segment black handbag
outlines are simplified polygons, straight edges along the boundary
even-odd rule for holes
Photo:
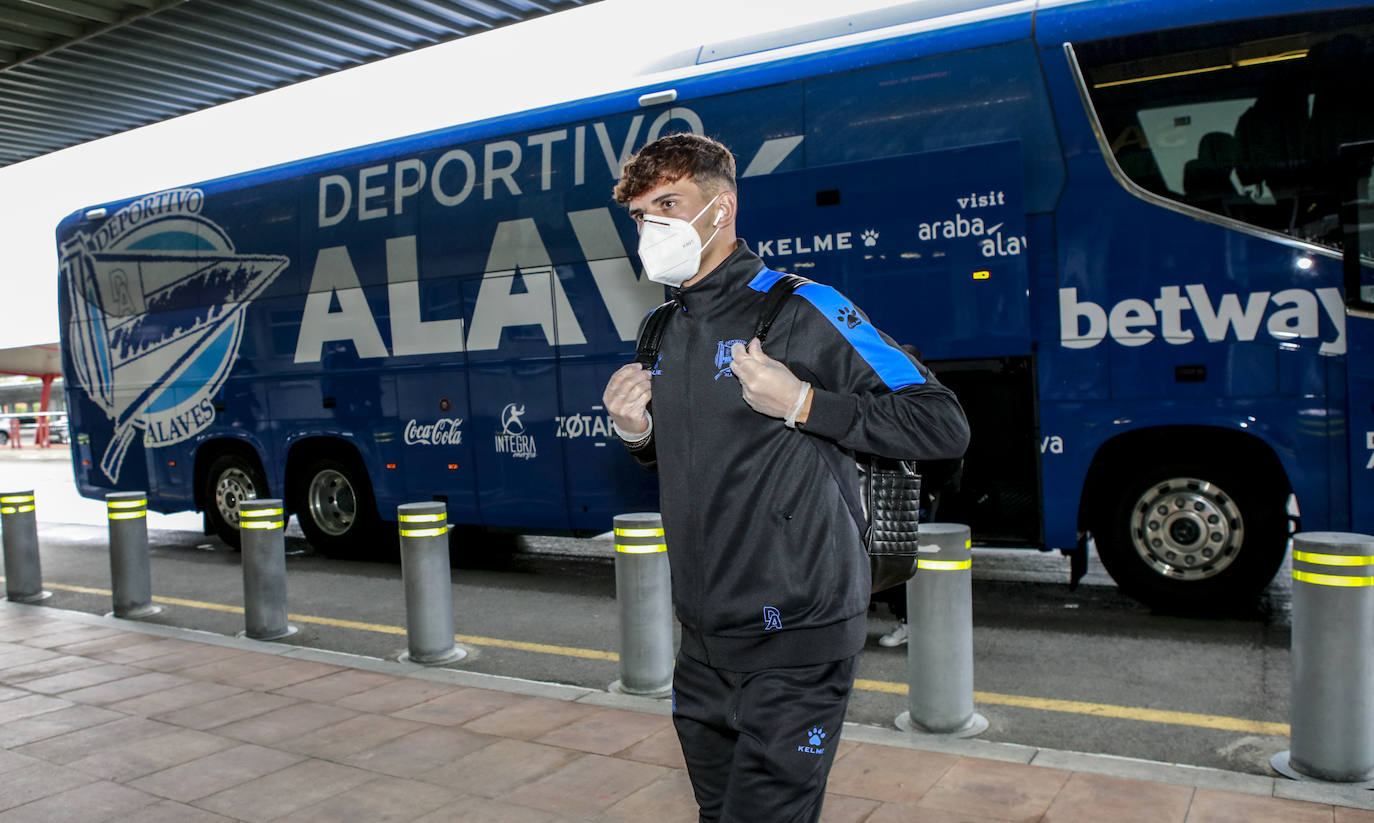
[[[866,521],[865,546],[870,559],[873,593],[904,583],[917,571],[918,549],[918,524],[920,513],[921,477],[911,461],[892,460],[869,455],[866,461],[859,462],[860,483]]]
[[[844,469],[826,461],[854,518],[869,558],[873,593],[900,584],[913,577],[917,567],[917,536],[920,507],[921,479],[913,462],[883,458],[872,455],[856,455],[860,481],[856,501],[852,482],[846,482]],[[796,275],[783,274],[766,293],[754,334],[763,342],[786,299],[799,287],[812,281]],[[663,304],[648,317],[638,342],[636,360],[649,369],[655,364],[667,319],[677,305],[675,300]],[[828,458],[836,453],[825,449],[823,454]]]

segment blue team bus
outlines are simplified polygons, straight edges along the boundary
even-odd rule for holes
[[[633,224],[609,197],[622,162],[649,139],[687,129],[721,138],[740,158],[741,233],[771,266],[838,286],[897,340],[913,344],[964,403],[974,435],[970,453],[940,497],[939,519],[970,523],[978,544],[1064,550],[1081,570],[1090,542],[1121,588],[1152,604],[1183,604],[1257,592],[1281,566],[1293,528],[1374,532],[1374,292],[1368,207],[1374,114],[1358,85],[1374,64],[1374,5],[1337,2],[1102,0],[941,0],[716,43],[662,60],[632,88],[84,209],[59,225],[62,341],[76,478],[83,495],[146,488],[154,511],[202,510],[219,536],[236,543],[240,500],[282,496],[317,548],[359,548],[403,501],[444,499],[454,524],[553,533],[603,533],[614,513],[655,507],[657,486],[616,445],[599,395],[610,372],[631,358],[638,322],[666,293],[638,273]]]

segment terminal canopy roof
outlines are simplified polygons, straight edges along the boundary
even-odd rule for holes
[[[0,166],[372,61],[588,3],[597,0],[0,0]]]
[[[57,343],[0,349],[0,375],[21,375],[35,377],[42,377],[46,375],[60,376],[61,372],[60,350]]]

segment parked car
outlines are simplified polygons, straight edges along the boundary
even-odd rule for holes
[[[63,444],[68,443],[70,438],[66,413],[50,415],[49,432],[49,444]],[[17,418],[20,424],[20,444],[36,444],[39,417],[35,416],[22,416]],[[13,431],[12,424],[14,417],[0,418],[0,447],[5,447],[9,445]]]

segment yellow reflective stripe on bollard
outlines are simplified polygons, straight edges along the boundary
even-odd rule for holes
[[[666,544],[621,544],[617,543],[614,550],[619,553],[642,554],[667,552],[667,548]]]
[[[971,568],[971,559],[960,561],[945,561],[918,559],[916,568],[921,569],[945,571],[955,571],[969,569]]]
[[[614,535],[622,537],[660,537],[664,536],[664,531],[662,527],[657,528],[614,528]]]
[[[240,529],[255,529],[262,530],[279,529],[284,527],[284,521],[248,521],[240,523]]]
[[[107,508],[112,509],[129,509],[142,507],[146,507],[147,503],[146,499],[140,500],[120,500],[107,502]]]
[[[1343,587],[1355,587],[1374,586],[1374,576],[1350,576],[1322,574],[1307,572],[1295,569],[1293,573],[1294,580],[1319,585]]]
[[[399,515],[400,522],[414,523],[425,522],[439,522],[447,519],[447,513],[433,513],[431,514],[405,514]]]
[[[135,512],[113,512],[108,515],[109,520],[121,520],[142,518],[146,517],[146,511],[139,511]]]
[[[1374,556],[1346,555],[1336,555],[1293,551],[1293,558],[1297,561],[1322,565],[1339,566],[1353,566],[1374,565]]]
[[[4,507],[0,509],[0,514],[13,514],[17,513],[17,509],[14,507]]]
[[[283,515],[285,510],[278,508],[276,509],[252,509],[240,510],[240,514],[241,518],[264,518]]]
[[[28,512],[35,511],[35,505],[21,505],[16,508],[16,513],[23,513]]]
[[[402,537],[430,537],[443,535],[447,533],[447,525],[436,528],[422,529],[400,529],[399,532]]]
[[[0,496],[0,503],[9,504],[15,504],[33,502],[34,500],[34,495],[6,495],[4,496]]]

